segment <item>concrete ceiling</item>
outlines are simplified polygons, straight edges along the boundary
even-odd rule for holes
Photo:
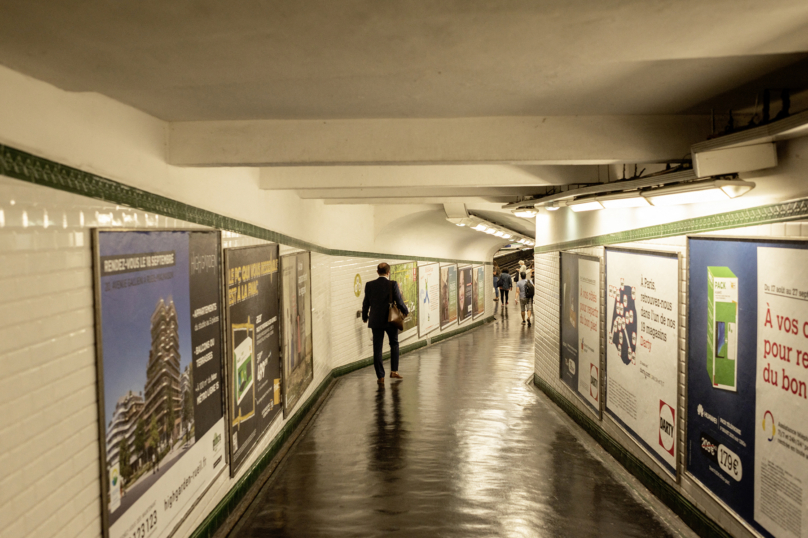
[[[330,204],[415,204],[465,203],[484,208],[494,222],[514,218],[494,208],[554,185],[602,182],[604,166],[615,163],[664,163],[680,159],[709,134],[710,111],[754,110],[754,101],[763,89],[788,87],[798,95],[808,88],[808,3],[804,0],[461,0],[430,1],[312,0],[170,1],[0,0],[0,64],[71,91],[97,92],[170,122],[166,161],[177,166],[262,166],[261,189],[296,190],[301,198],[321,199]],[[509,224],[521,230],[525,224],[518,219]]]
[[[97,2],[74,0],[3,0],[0,21],[0,63],[72,91],[97,91],[168,121],[275,119],[415,118],[568,115],[653,115],[682,113],[701,102],[796,61],[795,54],[808,52],[808,3],[803,0],[681,0],[676,2],[639,0],[448,0],[442,1],[302,0],[298,1],[128,0]]]

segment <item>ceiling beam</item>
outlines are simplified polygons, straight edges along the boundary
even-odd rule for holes
[[[599,183],[601,176],[606,177],[605,166],[599,174],[598,166],[528,165],[522,166],[481,164],[477,165],[342,166],[323,166],[265,167],[260,169],[260,189],[277,190],[383,188],[406,186],[410,188],[507,187],[529,187],[591,183]]]
[[[370,198],[350,198],[324,199],[325,205],[358,205],[362,204],[373,205],[390,205],[394,204],[415,205],[441,205],[447,203],[456,203],[459,201],[469,204],[505,204],[518,201],[516,197],[503,196],[454,198],[436,197],[420,197],[416,195],[411,197],[391,198],[392,197]]]
[[[296,192],[301,199],[334,199],[349,198],[353,199],[372,198],[409,198],[413,197],[434,198],[464,198],[529,196],[543,193],[539,191],[540,187],[500,187],[458,188],[442,187],[436,188],[420,187],[416,188],[406,187],[391,187],[389,188],[359,188],[337,189],[304,189]]]
[[[665,116],[567,116],[422,119],[269,120],[173,122],[169,126],[168,159],[170,164],[185,166],[238,166],[420,164],[590,164],[664,162],[679,159],[690,152],[690,145],[704,140],[709,133],[709,119],[704,116],[669,115]]]

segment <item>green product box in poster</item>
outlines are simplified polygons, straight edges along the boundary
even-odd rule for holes
[[[738,277],[727,267],[714,267],[708,267],[708,302],[707,353],[706,362],[707,370],[714,388],[732,391],[737,391],[737,359],[738,353],[737,346],[738,292]]]

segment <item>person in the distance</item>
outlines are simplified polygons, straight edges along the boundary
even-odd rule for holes
[[[398,328],[388,321],[390,307],[391,285],[393,299],[401,312],[405,317],[410,314],[404,301],[397,283],[389,280],[390,266],[386,263],[380,263],[377,269],[379,277],[375,280],[367,282],[365,286],[365,295],[363,300],[362,319],[372,331],[373,340],[374,367],[376,372],[378,384],[383,385],[385,373],[382,360],[382,352],[385,332],[388,337],[390,347],[391,363],[391,372],[390,377],[396,379],[404,379],[398,372],[399,354]]]

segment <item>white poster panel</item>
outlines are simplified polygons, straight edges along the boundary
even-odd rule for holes
[[[589,404],[600,410],[599,396],[600,376],[600,298],[601,294],[600,283],[600,261],[578,258],[578,298],[579,314],[578,337],[580,343],[578,351],[578,366],[580,370],[578,377],[578,392]]]
[[[754,519],[775,537],[808,537],[808,423],[808,289],[808,249],[757,247],[757,291],[758,295],[757,344],[756,427],[754,461]]]
[[[679,260],[677,254],[655,253],[606,248],[606,324],[607,413],[613,418],[672,475],[676,475],[676,421],[678,374]]]
[[[418,317],[418,325],[419,337],[422,337],[439,328],[440,324],[440,275],[439,264],[422,265],[418,267],[418,300],[420,313]]]

